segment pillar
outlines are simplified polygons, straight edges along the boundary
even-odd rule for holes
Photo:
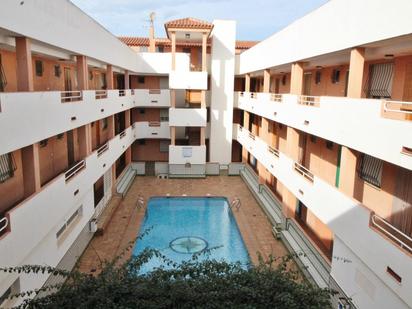
[[[39,150],[39,144],[38,143],[31,145],[27,146],[21,149],[22,159],[23,180],[24,192],[24,198],[28,197],[34,193],[39,191],[41,187],[40,173]]]
[[[249,112],[244,111],[243,122],[243,127],[248,130],[249,128],[250,115]],[[243,145],[242,150],[242,161],[243,163],[247,163],[248,161],[248,152],[247,150]]]
[[[303,77],[304,73],[303,68],[303,63],[299,62],[295,63],[293,63],[291,69],[291,76],[290,93],[296,95],[301,95],[303,90]]]
[[[15,40],[16,46],[17,78],[17,91],[33,91],[34,89],[33,74],[33,70],[31,50],[31,42],[29,38],[23,37],[16,37]]]
[[[131,109],[127,110],[125,112],[125,129],[127,129],[130,125],[131,127]]]
[[[114,138],[115,134],[115,124],[114,115],[110,115],[112,116],[108,116],[108,128],[109,136],[109,140],[113,138]]]
[[[176,143],[175,144],[176,136],[176,127],[172,126],[173,127],[170,127],[171,145],[175,145]]]
[[[80,127],[77,129],[78,133],[79,147],[80,160],[84,159],[85,158],[92,153],[92,134],[91,123],[85,125]]]
[[[110,90],[114,89],[114,81],[113,76],[114,78],[113,71],[113,66],[108,64],[106,68],[106,81],[107,89]]]
[[[364,58],[365,52],[365,48],[355,48],[351,50],[350,59],[349,75],[348,82],[348,87],[347,96],[351,98],[361,98],[362,92],[362,87],[364,67],[365,57]]]
[[[132,160],[132,150],[130,145],[126,150],[125,153],[126,166],[130,164]]]
[[[152,22],[149,30],[149,50],[147,51],[151,52],[155,52],[156,50],[155,45],[154,30],[154,26]]]
[[[88,85],[88,75],[87,56],[78,55],[76,56],[77,74],[78,90],[86,90],[89,88]]]
[[[202,36],[202,71],[207,71],[207,39],[208,33],[203,33]]]
[[[173,72],[176,68],[176,34],[175,32],[171,32],[171,44],[172,62],[172,70]]]
[[[205,127],[201,127],[200,130],[200,145],[202,145],[202,146],[206,144],[205,141],[205,132],[206,128]]]
[[[245,77],[245,92],[250,92],[250,74],[246,74]]]
[[[357,155],[355,151],[347,147],[342,146],[341,153],[341,160],[339,180],[339,190],[346,194],[347,196],[352,197],[354,196],[356,184],[357,176]]]
[[[130,89],[130,74],[128,70],[126,70],[124,75],[125,81],[125,87],[126,91],[128,89]]]

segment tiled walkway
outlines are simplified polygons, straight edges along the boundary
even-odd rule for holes
[[[243,238],[253,263],[258,261],[257,251],[265,258],[272,254],[277,257],[288,253],[282,242],[272,237],[271,224],[241,178],[236,176],[213,176],[202,179],[158,179],[154,177],[137,177],[131,187],[126,197],[118,207],[103,235],[94,237],[78,263],[79,271],[88,272],[99,271],[100,261],[110,260],[124,250],[135,238],[139,231],[140,224],[144,216],[145,209],[138,210],[135,206],[138,196],[143,196],[146,202],[151,196],[164,196],[168,194],[175,197],[184,194],[191,196],[205,196],[209,194],[213,196],[224,196],[231,200],[236,197],[240,198],[242,204],[239,210],[233,211]],[[119,203],[119,198],[115,197],[111,203]]]

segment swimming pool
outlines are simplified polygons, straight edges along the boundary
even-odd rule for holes
[[[200,252],[205,249],[220,246],[219,248],[210,251],[210,255],[200,255],[199,260],[211,259],[222,260],[229,262],[240,262],[246,267],[249,263],[249,256],[226,198],[212,197],[208,198],[178,197],[163,198],[157,197],[149,199],[148,203],[145,218],[140,229],[140,234],[151,227],[149,234],[136,242],[133,251],[133,255],[138,255],[147,247],[159,250],[164,255],[176,262],[180,262],[191,259],[193,253]],[[153,257],[144,267],[141,271],[146,272],[160,266],[161,262]]]

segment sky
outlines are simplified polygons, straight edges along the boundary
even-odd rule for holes
[[[165,21],[187,17],[192,17],[209,21],[216,19],[232,19],[237,21],[237,40],[262,40],[327,2],[329,0],[70,0],[116,36],[148,36],[149,26],[149,16],[151,12],[155,12],[155,37],[165,37],[164,25]]]

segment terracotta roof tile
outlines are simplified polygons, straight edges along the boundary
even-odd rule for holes
[[[149,46],[149,37],[136,37],[122,36],[118,37],[122,42],[129,46]],[[236,41],[236,49],[248,49],[252,47],[258,43],[258,41]],[[200,47],[202,42],[189,41],[178,41],[176,46],[195,47]],[[171,41],[167,38],[156,38],[156,45],[171,46]],[[208,45],[210,46],[212,40],[208,39]]]
[[[211,29],[213,28],[213,24],[209,22],[189,17],[189,18],[178,19],[166,22],[165,25],[166,28],[181,28],[200,29]]]

